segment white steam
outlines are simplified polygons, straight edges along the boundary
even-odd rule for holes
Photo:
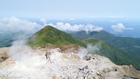
[[[99,43],[94,45],[90,44],[87,44],[87,48],[79,48],[78,50],[78,54],[77,55],[82,59],[87,56],[88,52],[93,52],[94,53],[100,51],[101,47],[101,44]]]
[[[13,44],[10,48],[9,52],[8,53],[9,58],[10,57],[19,64],[21,64],[23,66],[28,68],[29,67],[38,66],[44,63],[43,61],[42,63],[43,58],[42,57],[38,55],[38,53],[33,50],[28,46],[26,44],[26,40],[18,40],[14,42],[13,43]]]
[[[87,44],[87,48],[88,52],[96,52],[100,51],[101,47],[101,45],[99,44],[94,45],[90,44]]]
[[[82,60],[88,53],[87,49],[83,48],[79,48],[78,50],[78,54],[77,54]]]
[[[101,44],[99,43],[98,43],[94,45],[93,46],[90,42],[90,44],[87,44],[87,48],[79,48],[78,50],[78,54],[77,55],[82,59],[87,56],[88,52],[94,52],[92,53],[99,52],[101,48]]]

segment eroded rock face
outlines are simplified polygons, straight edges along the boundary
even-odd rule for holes
[[[76,48],[78,47],[71,47],[71,49],[69,49],[73,52],[67,52],[68,50],[68,49],[67,49],[63,50],[59,48],[49,49],[41,48],[33,50],[30,49],[28,52],[33,52],[26,55],[22,55],[26,57],[22,57],[22,59],[18,60],[14,60],[10,57],[6,60],[1,63],[0,64],[0,79],[42,79],[127,79],[140,78],[139,73],[140,75],[140,72],[136,70],[131,66],[119,66],[112,63],[108,58],[101,56],[97,55],[87,54],[84,53],[83,58],[82,58],[78,56],[82,56],[78,53],[83,54],[83,52],[81,49],[80,51]],[[22,47],[22,53],[24,49],[25,50],[28,51]]]
[[[7,53],[9,50],[9,48],[0,48],[0,63],[4,61],[8,58]]]

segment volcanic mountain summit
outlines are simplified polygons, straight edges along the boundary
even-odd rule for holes
[[[29,38],[27,44],[22,44],[22,41],[15,41],[11,47],[4,48],[0,48],[0,79],[139,79],[140,77],[140,72],[135,69],[132,65],[117,65],[113,63],[109,60],[112,58],[107,58],[107,54],[113,54],[109,56],[114,55],[113,51],[108,51],[106,50],[110,50],[112,46],[107,44],[102,41],[94,39],[88,39],[81,41],[78,40],[66,33],[58,30],[51,26],[47,26],[42,29]],[[98,50],[98,52],[104,53],[103,56],[98,55],[94,50]],[[87,48],[84,46],[88,43],[92,43],[91,47]],[[115,56],[117,60],[117,56],[118,56],[123,57],[119,55],[122,52],[120,52],[116,55]],[[117,49],[113,47],[112,49],[113,49],[117,51]],[[101,49],[100,47],[99,49],[97,45],[101,46]]]

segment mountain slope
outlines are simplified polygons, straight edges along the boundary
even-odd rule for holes
[[[118,48],[127,54],[132,55],[130,56],[134,58],[132,59],[128,57],[127,59],[130,61],[132,61],[132,62],[139,71],[140,69],[140,61],[139,63],[140,59],[140,52],[139,54],[140,48],[140,38],[136,38],[124,37],[118,37],[112,34],[105,31],[96,32],[92,32],[88,34],[85,33],[87,32],[81,31],[80,32],[74,33],[71,35],[74,36],[76,38],[81,40],[89,38],[94,38],[102,40]],[[121,56],[125,58],[126,57],[124,53],[124,56]]]
[[[15,40],[16,36],[20,35],[22,33],[18,32],[9,32],[5,31],[7,32],[0,32],[0,48],[3,47],[10,47],[11,46],[13,41]]]
[[[81,31],[80,32],[74,33],[71,35],[74,36],[76,38],[81,40],[89,38],[94,38],[105,41],[106,42],[117,47],[118,48],[129,53],[133,55],[135,55],[135,56],[140,58],[139,55],[140,57],[140,52],[139,54],[140,48],[140,38],[136,38],[126,37],[118,37],[112,34],[105,31],[96,32],[92,32],[88,34],[85,33],[87,32]]]
[[[43,48],[39,48],[33,49],[27,46],[19,46],[13,51],[15,51],[14,55],[9,57],[4,61],[0,62],[0,79],[140,79],[140,71],[135,70],[132,65],[126,65],[120,66],[116,65],[109,60],[108,58],[101,56],[97,55],[87,54],[87,51],[80,51],[83,50],[87,50],[82,47],[79,47],[78,52],[70,52],[70,51],[64,52],[65,50],[62,51],[60,48],[52,48],[48,49],[48,47]],[[5,54],[9,51],[7,49],[11,50],[10,49],[12,48],[0,48],[0,55]],[[83,59],[83,58],[85,56],[90,59]],[[73,51],[76,49],[71,49],[71,51]],[[83,52],[84,53],[86,54],[83,55]],[[23,50],[18,50],[21,49]],[[31,53],[26,53],[29,52]]]
[[[99,32],[93,31],[94,32],[90,32],[88,35],[85,31],[81,31],[73,33],[71,35],[80,40],[83,40],[87,38],[93,38],[93,37],[97,39],[104,40],[102,39],[107,39],[108,36],[110,40],[111,39],[117,38],[115,36],[103,30]]]
[[[86,44],[91,43],[93,46],[96,45],[101,49],[98,51],[90,51],[90,53],[98,54],[109,58],[110,60],[116,64],[121,65],[127,65],[132,64],[136,69],[140,70],[140,61],[136,58],[130,54],[126,52],[124,52],[121,50],[115,47],[114,46],[100,40],[94,39],[89,38],[89,39],[82,40],[84,41],[82,42]]]
[[[9,47],[13,45],[11,44],[15,41],[20,40],[24,40],[33,35],[35,33],[33,32],[28,32],[20,31],[16,32],[10,31],[2,31],[4,32],[0,32],[0,48],[5,47]]]
[[[32,46],[38,47],[39,46],[43,46],[47,44],[48,43],[50,43],[54,45],[64,45],[75,44],[81,46],[86,46],[84,44],[76,39],[70,35],[55,28],[51,26],[45,26],[44,28],[37,32],[31,37],[29,39],[28,44]]]

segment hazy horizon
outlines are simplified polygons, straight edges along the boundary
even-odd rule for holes
[[[0,31],[9,30],[7,31],[14,30],[24,30],[32,31],[41,28],[45,25],[47,24],[51,24],[59,28],[64,31],[69,30],[69,29],[74,27],[75,28],[88,27],[92,28],[97,27],[101,28],[104,30],[114,34],[117,35],[123,36],[140,37],[139,33],[140,27],[140,23],[140,4],[139,6],[140,1],[138,0],[133,1],[129,0],[119,0],[115,1],[109,0],[104,1],[102,0],[96,1],[98,0],[90,0],[86,1],[78,0],[70,0],[64,1],[66,0],[53,1],[42,0],[40,1],[36,0],[32,0],[28,1],[26,0],[22,1],[14,0],[11,1],[5,0],[0,2],[1,7],[0,8],[1,13],[0,18]],[[59,22],[60,23],[62,24],[62,26],[58,27]],[[73,30],[77,30],[79,29],[75,29]]]

